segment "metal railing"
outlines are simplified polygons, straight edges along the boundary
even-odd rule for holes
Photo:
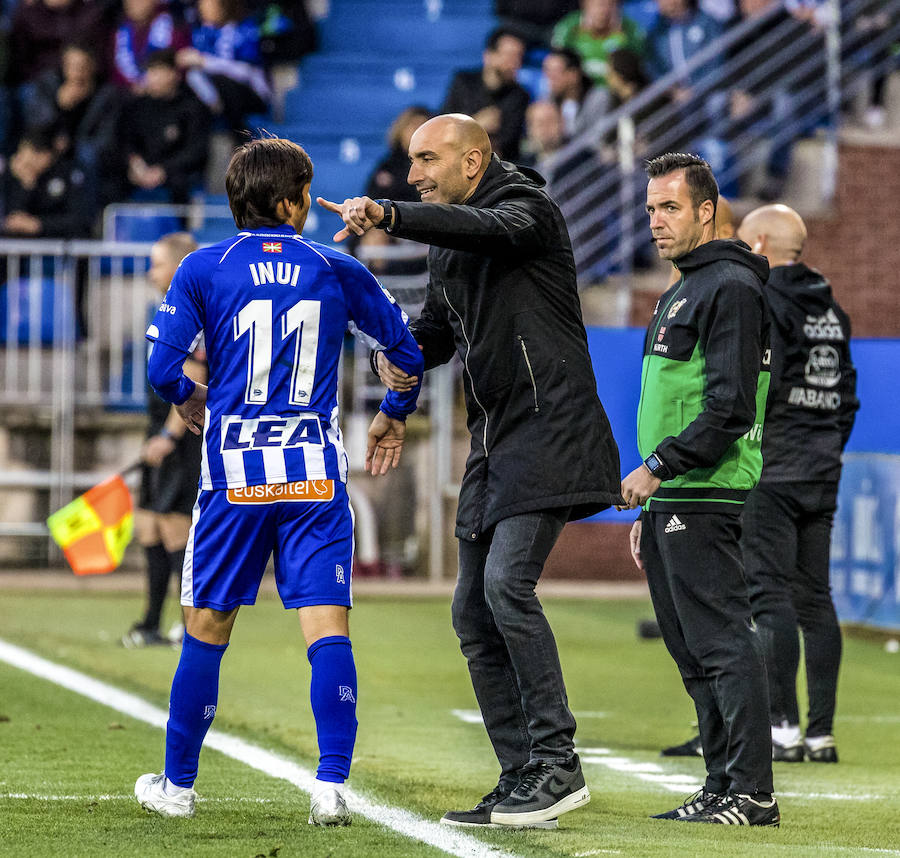
[[[873,34],[860,32],[852,25],[858,15],[872,6],[870,0],[829,1],[817,30],[789,19],[775,26],[762,39],[752,40],[760,25],[771,25],[784,10],[778,2],[761,17],[741,22],[693,56],[685,67],[661,78],[614,111],[601,117],[548,160],[548,173],[588,150],[594,156],[550,182],[550,192],[558,199],[569,226],[580,277],[589,283],[614,272],[622,274],[617,310],[620,323],[627,323],[631,277],[636,250],[646,245],[649,237],[644,209],[644,177],[639,160],[669,151],[697,151],[709,160],[723,189],[739,187],[777,148],[788,146],[817,127],[824,138],[822,196],[833,195],[837,165],[837,126],[841,105],[855,96],[876,75],[890,72],[897,64],[890,48],[900,40],[900,0],[885,0],[889,26]],[[733,118],[729,109],[730,94],[736,89],[753,90],[766,82],[768,87],[754,93],[755,111],[752,121]],[[667,94],[697,70],[713,64],[717,70],[692,83],[692,95],[687,107],[669,100]],[[659,101],[669,102],[649,112]]]

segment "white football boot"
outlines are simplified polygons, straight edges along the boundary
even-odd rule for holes
[[[346,826],[351,824],[351,815],[338,784],[318,782],[312,793],[308,823],[321,826]]]
[[[166,790],[167,781],[164,773],[157,774],[149,773],[138,777],[135,786],[135,795],[141,806],[148,811],[167,817],[193,817],[197,793],[191,788],[182,788],[170,783],[169,788],[173,794]]]

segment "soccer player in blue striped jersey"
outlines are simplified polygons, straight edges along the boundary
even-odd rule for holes
[[[181,581],[186,633],[171,691],[164,772],[138,778],[135,794],[144,808],[168,816],[192,816],[196,794],[193,789],[201,745],[217,709],[219,667],[240,605],[254,604],[266,563],[274,551],[276,584],[285,608],[297,608],[312,670],[310,693],[320,753],[309,823],[328,825],[348,824],[351,819],[340,787],[348,776],[356,732],[356,673],[349,637],[348,611],[351,605],[352,517],[346,490],[348,463],[341,436],[337,398],[338,366],[345,332],[350,324],[380,343],[393,363],[420,379],[423,369],[421,354],[406,326],[407,318],[373,276],[355,259],[301,237],[309,207],[313,164],[300,146],[281,138],[251,140],[234,153],[226,174],[226,190],[239,233],[232,238],[188,255],[182,263],[146,335],[153,345],[147,371],[153,388],[175,406],[192,431],[204,436],[201,476]],[[418,387],[404,394],[388,391],[369,432],[365,468],[380,475],[399,463],[407,415],[415,409]],[[202,333],[205,338],[210,374],[209,387],[192,382],[181,367]]]

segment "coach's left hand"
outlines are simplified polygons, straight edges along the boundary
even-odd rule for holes
[[[317,196],[317,203],[327,210],[340,215],[345,223],[345,228],[336,233],[333,237],[334,242],[340,242],[349,237],[351,233],[361,236],[381,223],[385,216],[384,208],[379,204],[367,196],[346,199],[341,205]]]
[[[623,479],[621,485],[621,494],[626,504],[616,506],[618,510],[635,508],[644,504],[660,486],[662,480],[653,476],[645,465],[642,464]]]

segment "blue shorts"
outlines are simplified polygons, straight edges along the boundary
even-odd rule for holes
[[[286,609],[320,604],[352,607],[351,574],[353,555],[353,520],[345,483],[328,480],[329,489],[326,500],[273,500],[291,486],[326,486],[326,481],[280,486],[260,486],[243,489],[200,490],[194,508],[182,575],[181,605],[228,611],[240,605],[254,604],[269,557],[273,552],[277,590]]]

